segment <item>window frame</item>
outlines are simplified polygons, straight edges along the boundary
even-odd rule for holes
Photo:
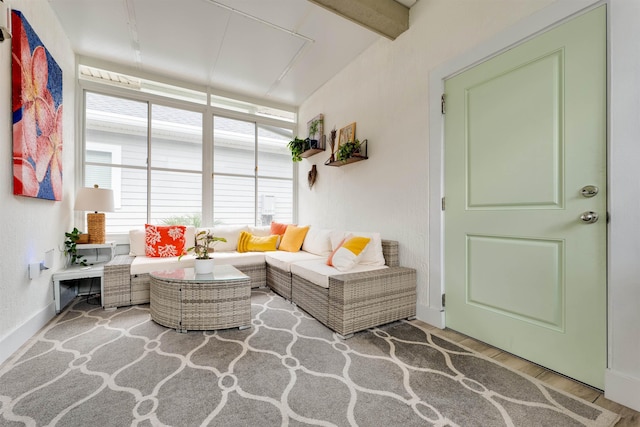
[[[77,100],[80,119],[77,121],[79,129],[79,138],[78,145],[80,149],[76,151],[76,164],[80,165],[75,176],[75,192],[84,185],[85,169],[88,163],[85,159],[86,148],[86,93],[91,92],[102,95],[122,98],[134,101],[144,102],[148,104],[147,140],[149,150],[152,136],[151,123],[151,105],[158,105],[202,113],[202,163],[202,226],[209,226],[213,224],[213,180],[214,176],[213,163],[213,121],[215,116],[250,122],[254,124],[256,149],[254,163],[257,169],[258,155],[258,126],[263,125],[289,129],[295,134],[297,127],[297,123],[254,114],[224,109],[211,105],[213,93],[207,88],[207,105],[150,93],[143,92],[88,80],[78,79],[79,90]],[[298,168],[293,165],[291,178],[292,194],[292,218],[296,223],[298,212]],[[255,185],[254,192],[254,217],[257,221],[258,209],[258,179],[263,178],[289,180],[289,178],[260,176],[259,171],[255,170],[253,177]],[[148,161],[145,167],[127,166],[133,168],[145,170],[149,180],[147,184],[147,219],[149,219],[149,208],[151,193],[150,173],[153,169]],[[128,244],[128,233],[107,233],[109,239],[124,244]],[[76,224],[84,224],[85,216],[83,212],[76,212],[75,220]],[[122,169],[122,165],[100,165],[111,167],[114,171]],[[244,101],[240,95],[237,100]],[[262,106],[266,103],[261,101]]]

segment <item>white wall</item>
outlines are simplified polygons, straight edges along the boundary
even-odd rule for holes
[[[400,263],[417,269],[418,291],[418,318],[435,324],[440,316],[440,301],[432,297],[430,302],[428,285],[429,233],[429,152],[429,98],[428,87],[430,71],[443,62],[460,54],[548,4],[552,0],[492,1],[442,0],[421,0],[411,9],[410,29],[394,41],[381,39],[309,98],[299,109],[299,123],[305,123],[319,112],[325,115],[325,130],[342,127],[355,120],[357,138],[369,140],[369,160],[337,168],[321,166],[328,156],[320,154],[300,162],[299,222],[355,230],[379,230],[384,238],[400,241]],[[311,191],[306,184],[306,174],[314,162],[318,165],[318,180]]]
[[[64,234],[72,224],[72,205],[74,182],[74,89],[75,85],[74,56],[69,43],[48,3],[40,0],[7,0],[7,5],[21,11],[63,71],[64,139],[63,152],[63,199],[59,202],[17,196],[13,196],[12,157],[11,49],[10,39],[0,43],[0,129],[0,162],[3,172],[0,176],[0,234],[2,241],[0,252],[0,362],[6,359],[54,315],[51,271],[63,265],[63,255],[58,249],[63,245]],[[27,263],[43,261],[45,251],[56,248],[55,268],[44,272],[36,280],[28,280]]]
[[[519,20],[525,20],[548,6],[559,10],[576,8],[567,4],[573,0],[496,0],[479,2],[464,0],[421,0],[412,8],[410,29],[394,41],[380,40],[308,99],[300,108],[300,124],[319,113],[325,113],[325,129],[339,128],[353,121],[357,122],[356,134],[359,139],[369,138],[369,160],[339,168],[321,166],[328,155],[316,155],[300,163],[299,222],[355,230],[379,230],[384,238],[400,240],[400,264],[418,269],[418,318],[440,326],[438,291],[441,284],[429,284],[429,274],[437,266],[430,266],[429,169],[430,156],[429,147],[429,116],[431,108],[439,109],[439,94],[429,94],[429,75],[444,63],[458,59],[462,54],[517,28]],[[640,134],[640,56],[635,40],[640,40],[640,3],[635,0],[610,0],[611,81],[609,194],[611,215],[609,281],[609,365],[605,390],[608,398],[640,410],[640,243],[640,224],[636,219],[640,196],[640,183],[637,164],[640,157],[640,146],[636,140]],[[318,165],[318,178],[312,190],[308,189],[304,178],[313,163]]]
[[[609,367],[605,380],[605,396],[613,400],[640,411],[640,222],[637,217],[640,206],[640,175],[638,165],[640,158],[640,53],[638,41],[640,37],[640,3],[636,0],[611,0],[610,15],[610,80],[609,193],[611,218],[609,240]]]

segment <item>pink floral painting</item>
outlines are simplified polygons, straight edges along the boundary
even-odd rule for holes
[[[22,14],[14,10],[12,14],[12,94],[13,128],[13,180],[14,194],[24,196],[53,200],[62,200],[62,118],[63,114],[62,91],[62,71]]]

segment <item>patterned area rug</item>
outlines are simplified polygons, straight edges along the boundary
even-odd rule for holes
[[[357,334],[345,342],[301,310],[265,289],[252,292],[253,325],[251,329],[179,333],[152,322],[147,305],[107,311],[78,299],[10,360],[0,367],[0,426],[129,426],[193,426],[204,425],[229,426],[571,426],[611,426],[617,419],[617,415],[542,384],[457,344],[436,337],[408,322],[397,322]]]

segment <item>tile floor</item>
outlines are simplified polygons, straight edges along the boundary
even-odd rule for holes
[[[418,320],[413,320],[434,335],[446,338],[452,341],[456,342],[485,355],[511,368],[538,379],[568,393],[589,401],[597,405],[619,414],[621,418],[614,427],[623,427],[640,426],[640,413],[605,398],[601,391],[548,370],[540,366],[498,349],[452,330],[448,329],[441,330]]]

